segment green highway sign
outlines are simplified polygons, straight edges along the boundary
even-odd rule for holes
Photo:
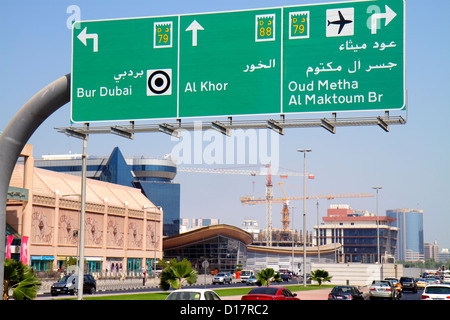
[[[383,110],[400,110],[405,108],[405,0],[376,0],[282,7],[241,11],[111,20],[76,22],[73,29],[72,50],[72,121],[80,122],[223,116]]]

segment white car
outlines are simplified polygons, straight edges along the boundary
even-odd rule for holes
[[[398,300],[398,296],[396,287],[393,285],[391,281],[387,280],[374,280],[369,288],[369,292],[370,298],[371,300],[381,298],[385,298],[393,300]]]
[[[444,278],[443,276],[442,282],[446,284],[450,284],[450,275],[446,274],[445,276],[444,274]]]
[[[446,284],[433,284],[425,287],[421,297],[421,300],[450,300],[450,285]]]
[[[213,277],[212,282],[213,285],[217,283],[225,284],[227,283],[231,284],[232,282],[232,277],[230,273],[222,272],[220,272]]]
[[[166,298],[165,300],[221,300],[221,299],[214,291],[207,289],[178,289],[180,290],[175,290],[170,293]]]

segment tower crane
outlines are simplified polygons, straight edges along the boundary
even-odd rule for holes
[[[268,230],[267,245],[272,246],[272,207],[273,191],[272,176],[279,176],[282,178],[286,178],[290,176],[303,176],[303,173],[288,169],[283,169],[288,171],[272,173],[271,170],[271,163],[264,165],[257,165],[240,167],[230,168],[203,168],[183,167],[177,168],[177,171],[182,172],[200,173],[217,174],[235,174],[255,176],[258,175],[263,175],[267,176],[266,185],[266,193],[264,199],[256,199],[253,197],[246,198],[250,201],[257,201],[254,203],[266,203],[266,226]],[[265,167],[266,170],[256,170],[240,169],[243,168],[249,168],[252,167]],[[312,173],[307,176],[313,177]]]
[[[289,209],[287,203],[290,200],[303,200],[304,198],[303,196],[295,197],[287,197],[282,187],[282,182],[277,183],[279,184],[285,198],[272,199],[270,200],[271,204],[274,203],[283,203],[282,216],[282,231],[289,231],[289,226],[290,220],[289,216],[290,214]],[[353,198],[370,197],[374,197],[374,194],[364,193],[353,193],[349,194],[325,195],[320,194],[311,196],[306,196],[305,199],[327,199],[329,200],[337,198]],[[246,197],[241,197],[241,204],[256,204],[267,203],[267,200],[262,198]]]
[[[283,202],[282,215],[282,228],[283,232],[285,232],[289,231],[290,218],[289,216],[290,214],[288,206],[288,200],[287,200]],[[280,182],[278,183],[283,193],[285,199],[287,199],[287,197],[282,186],[282,184],[284,183]]]

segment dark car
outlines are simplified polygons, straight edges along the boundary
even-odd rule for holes
[[[78,286],[78,275],[72,275],[67,275],[62,278],[59,282],[55,283],[51,286],[51,295],[56,296],[59,294],[76,294]],[[95,293],[96,289],[96,281],[92,275],[86,274],[84,276],[83,291],[91,294]]]
[[[364,298],[363,293],[353,286],[335,286],[332,290],[328,296],[328,300],[364,300]]]
[[[293,278],[292,277],[291,275],[286,273],[282,273],[280,276],[281,280],[288,282],[289,281]]]
[[[400,279],[400,283],[402,286],[402,290],[405,291],[409,290],[415,293],[417,293],[417,285],[413,277],[401,277]]]
[[[254,288],[246,295],[242,296],[241,300],[301,300],[295,296],[298,296],[290,291],[290,290],[284,287],[271,286],[269,287],[258,287]]]

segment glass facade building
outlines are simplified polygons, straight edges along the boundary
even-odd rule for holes
[[[381,216],[379,217],[366,211],[357,211],[352,209],[347,205],[331,205],[327,212],[327,216],[322,218],[324,223],[319,226],[315,226],[315,243],[320,245],[335,244],[342,244],[335,261],[346,262],[371,263],[379,262],[378,251],[381,259],[386,256],[389,258],[393,257],[397,246],[397,236],[398,230],[394,224],[395,220],[391,217]]]
[[[163,236],[169,236],[179,234],[180,224],[180,185],[177,183],[172,183],[157,181],[139,181],[135,183],[136,187],[140,188],[149,200],[157,206],[163,207]]]
[[[398,233],[397,250],[395,255],[397,259],[405,261],[411,261],[424,260],[424,250],[423,227],[423,211],[415,209],[401,209],[386,210],[386,215],[396,219],[395,226],[399,229]]]
[[[180,185],[171,181],[175,178],[177,171],[176,164],[170,159],[156,159],[143,156],[133,157],[124,157],[117,146],[108,157],[87,156],[87,177],[94,179],[130,187],[140,188],[143,194],[156,206],[162,207],[163,211],[163,236],[169,236],[179,234],[180,216]],[[44,169],[81,176],[81,155],[71,154],[67,155],[44,156],[42,159],[35,159],[35,166]]]
[[[360,262],[367,263],[372,262],[372,263],[377,261],[377,230],[373,228],[362,228],[360,229],[342,229],[343,236],[342,239],[344,260],[347,262]],[[379,238],[380,254],[384,255],[386,253],[392,256],[395,251],[397,234],[397,230],[381,226],[379,229]]]
[[[165,238],[163,243],[164,259],[174,259],[181,261],[184,257],[191,262],[193,267],[201,273],[220,272],[227,272],[234,273],[238,268],[243,269],[261,270],[267,268],[272,268],[277,271],[283,269],[288,269],[298,273],[300,266],[306,266],[307,273],[311,271],[312,262],[318,261],[319,247],[308,247],[306,261],[303,260],[303,247],[274,247],[262,246],[253,244],[253,234],[236,227],[223,224],[218,224],[198,228],[178,235]],[[340,249],[341,245],[329,244],[320,248],[320,258],[322,262],[333,262],[336,250]],[[202,265],[205,260],[209,265],[206,271]]]
[[[207,272],[208,273],[213,270],[220,272],[235,272],[238,265],[245,265],[247,257],[247,245],[252,242],[252,235],[236,227],[225,225],[212,225],[170,237],[164,239],[164,259],[169,260],[174,258],[180,261],[184,258],[190,261],[193,267],[201,273]],[[202,261],[208,261],[209,265],[206,271],[202,266]]]
[[[188,259],[196,270],[202,270],[202,262],[206,260],[209,264],[208,270],[217,270],[221,272],[228,272],[232,273],[236,271],[236,267],[239,261],[241,261],[247,257],[247,248],[242,242],[228,237],[217,235],[219,236],[193,244],[164,252],[165,259],[168,260],[175,258],[179,261],[184,258]]]

